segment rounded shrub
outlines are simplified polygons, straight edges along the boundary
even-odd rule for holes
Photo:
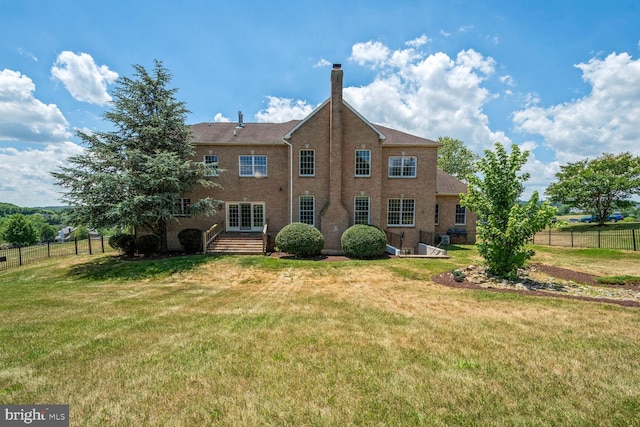
[[[140,236],[135,239],[135,246],[138,252],[143,255],[151,255],[157,253],[160,246],[160,239],[158,236],[149,234],[151,235],[144,235]]]
[[[108,238],[108,243],[112,248],[117,249],[129,256],[133,256],[136,251],[136,236],[129,234],[114,234]]]
[[[198,229],[192,229],[185,229],[181,230],[178,234],[178,239],[182,247],[186,253],[190,254],[194,254],[198,252],[202,251],[203,242],[202,241],[202,231]]]
[[[351,258],[362,259],[369,259],[381,256],[386,250],[387,239],[385,233],[380,228],[370,225],[356,224],[346,230],[341,237],[341,245],[345,255]]]
[[[275,245],[279,250],[298,257],[308,257],[315,256],[320,254],[325,242],[324,237],[318,229],[310,225],[298,222],[287,225],[276,234]]]

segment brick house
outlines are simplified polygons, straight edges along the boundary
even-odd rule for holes
[[[405,252],[417,252],[418,243],[437,243],[440,236],[455,228],[457,238],[471,243],[475,234],[475,217],[459,204],[459,194],[466,191],[466,185],[436,168],[439,143],[382,126],[372,124],[342,99],[343,75],[340,65],[334,65],[331,75],[331,96],[303,120],[294,120],[284,123],[244,123],[240,112],[238,123],[202,123],[191,126],[196,159],[210,165],[210,177],[223,187],[213,190],[212,197],[224,201],[224,208],[213,218],[188,217],[189,201],[207,196],[209,189],[199,188],[179,201],[178,207],[186,216],[168,230],[170,248],[179,249],[177,234],[183,228],[208,229],[212,224],[224,222],[224,232],[261,232],[266,222],[272,237],[288,223],[300,221],[316,226],[325,237],[325,253],[341,252],[340,237],[347,228],[356,223],[379,225]]]

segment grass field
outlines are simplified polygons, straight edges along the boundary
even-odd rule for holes
[[[183,257],[125,263],[108,255],[54,259],[0,273],[0,404],[69,403],[72,425],[163,426],[244,425],[528,425],[640,425],[640,309],[599,303],[449,288],[429,282],[432,275],[475,262],[478,253],[470,246],[451,251],[450,260],[396,259],[369,261],[312,262],[260,257]],[[536,261],[603,275],[637,274],[640,253],[536,247]]]

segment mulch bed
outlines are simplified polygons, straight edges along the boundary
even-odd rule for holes
[[[451,272],[444,272],[431,278],[436,283],[455,288],[459,288],[481,290],[496,292],[516,293],[526,295],[530,295],[546,297],[570,299],[615,304],[627,307],[640,307],[640,302],[636,301],[618,299],[596,298],[563,294],[559,292],[550,292],[497,288],[487,288],[476,285],[465,280],[456,283]],[[535,264],[536,269],[545,273],[552,277],[565,280],[592,286],[609,287],[614,287],[618,289],[629,289],[640,291],[640,286],[634,285],[625,286],[604,284],[597,281],[597,276],[568,269],[541,264]]]

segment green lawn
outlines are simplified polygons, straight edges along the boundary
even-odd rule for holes
[[[608,304],[448,288],[430,282],[431,275],[475,262],[478,253],[471,247],[454,247],[449,260],[397,259],[370,261],[313,262],[260,257],[179,257],[163,260],[124,262],[107,255],[57,258],[0,273],[0,404],[35,403],[69,403],[72,425],[153,425],[157,426],[250,425],[585,425],[640,425],[640,310]],[[617,251],[576,250],[536,247],[538,261],[608,275],[626,274],[638,265],[640,254]]]

